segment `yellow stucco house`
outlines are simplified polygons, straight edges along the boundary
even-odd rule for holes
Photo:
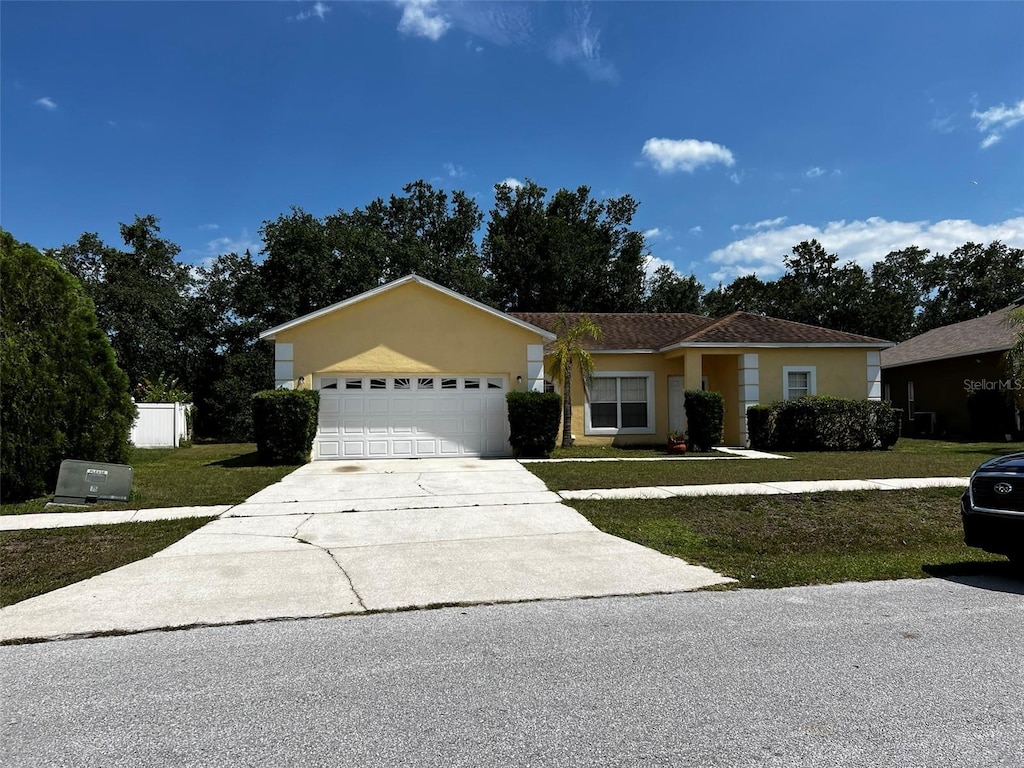
[[[262,332],[261,338],[275,343],[275,386],[318,389],[321,405],[313,459],[510,455],[505,397],[509,390],[545,390],[544,347],[556,338],[551,330],[560,313],[504,313],[417,276],[411,275]],[[690,314],[587,314],[603,331],[602,341],[588,343],[597,371],[589,385],[574,380],[572,430],[578,444],[664,443],[670,431],[685,431],[684,390],[699,387],[720,392],[725,400],[725,445],[744,445],[747,441],[745,414],[748,406],[811,394],[881,399],[880,351],[891,343],[877,339],[741,312],[717,320]]]

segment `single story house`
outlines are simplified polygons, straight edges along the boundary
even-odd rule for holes
[[[881,358],[885,399],[903,411],[903,434],[968,436],[981,425],[972,425],[967,398],[973,393],[986,392],[996,406],[1000,400],[1006,404],[993,431],[1000,435],[1020,430],[1019,415],[1015,415],[1005,396],[1011,386],[1003,366],[1004,355],[1014,343],[1014,330],[1008,321],[1009,313],[1024,304],[1024,296],[1010,306],[978,318],[933,329],[883,351]]]
[[[510,454],[505,398],[509,390],[545,390],[544,348],[556,339],[551,329],[560,313],[505,313],[412,274],[263,332],[261,338],[275,342],[275,386],[320,390],[319,428],[314,443],[313,459],[448,456],[497,456]],[[589,386],[574,378],[572,430],[578,444],[664,443],[670,431],[684,431],[683,391],[698,386],[721,392],[725,400],[725,444],[744,445],[747,441],[745,414],[748,406],[810,394],[881,399],[879,356],[887,341],[741,312],[717,320],[690,314],[588,314],[603,331],[602,341],[588,343],[597,371]]]

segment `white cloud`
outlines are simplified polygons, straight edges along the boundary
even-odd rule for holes
[[[49,111],[53,111],[57,109],[58,105],[48,96],[37,99],[34,104],[43,108]]]
[[[443,166],[447,174],[450,178],[462,178],[467,175],[462,167],[450,162],[443,163]]]
[[[835,221],[821,227],[804,224],[797,224],[782,228],[759,231],[711,253],[708,260],[719,268],[711,275],[714,280],[725,280],[754,272],[767,278],[774,278],[783,272],[783,257],[790,254],[793,247],[802,241],[817,239],[829,253],[837,253],[841,264],[852,260],[866,269],[890,252],[914,245],[930,249],[933,253],[948,253],[967,242],[987,243],[997,239],[1013,247],[1024,247],[1024,216],[989,225],[976,224],[968,220],[950,219],[936,222],[920,221],[911,222],[889,221],[879,217],[872,217],[862,221]]]
[[[263,246],[262,241],[251,237],[244,228],[241,235],[236,238],[225,236],[213,239],[206,243],[206,256],[213,257],[224,254],[233,253],[242,254],[248,249],[255,258]]]
[[[664,266],[668,266],[675,272],[677,271],[674,262],[649,255],[648,255],[645,260],[644,268],[646,277],[651,278],[659,267]]]
[[[754,223],[739,224],[735,224],[730,227],[731,231],[735,232],[743,230],[752,231],[761,229],[772,228],[780,226],[786,222],[789,217],[783,216],[770,219],[761,220]]]
[[[643,232],[644,239],[654,239],[659,237],[663,234],[660,228],[655,227],[647,230]]]
[[[551,56],[559,63],[568,61],[577,64],[592,80],[614,83],[620,78],[614,65],[602,58],[600,39],[601,31],[591,26],[591,13],[589,3],[569,9],[569,29],[555,40],[551,48]]]
[[[721,163],[730,167],[736,163],[732,153],[728,148],[712,142],[693,139],[684,139],[680,140],[659,138],[650,138],[643,144],[642,153],[659,172],[666,173],[681,171],[691,173],[700,167],[717,163]]]
[[[805,174],[806,178],[816,178],[823,175],[827,172],[819,167],[815,166],[807,170]]]
[[[308,9],[301,12],[293,17],[289,17],[290,20],[303,21],[307,19],[315,17],[323,21],[326,15],[332,9],[327,5],[319,0]]]
[[[975,108],[970,115],[977,121],[978,132],[987,133],[980,145],[983,149],[991,147],[1002,139],[1005,132],[1024,121],[1024,98],[1010,107],[1001,104],[980,112]]]
[[[199,231],[210,231],[219,229],[219,224],[203,224],[198,226]]]
[[[518,189],[524,186],[522,182],[516,178],[512,177],[509,177],[499,182],[499,185],[504,185],[509,187],[513,189]]]
[[[444,35],[451,26],[451,22],[438,11],[436,0],[399,0],[399,4],[402,8],[402,14],[398,27],[399,32],[416,37],[423,37],[436,42]]]
[[[739,173],[733,172],[728,177],[734,184],[739,185],[742,183],[743,177],[743,172]]]
[[[695,235],[701,235],[703,232],[702,226],[698,225],[693,227],[688,230],[690,234]]]

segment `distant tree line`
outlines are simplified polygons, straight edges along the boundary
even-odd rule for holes
[[[868,272],[852,262],[843,263],[814,240],[796,245],[784,260],[785,274],[768,282],[750,274],[707,290],[694,275],[681,276],[665,265],[646,278],[647,246],[632,223],[639,204],[629,195],[597,201],[586,186],[551,193],[530,180],[521,186],[496,185],[496,201],[477,245],[484,217],[475,201],[460,190],[447,193],[422,180],[404,186],[401,194],[320,218],[296,207],[261,226],[262,252],[224,253],[200,268],[179,261],[180,247],[160,236],[159,220],[153,215],[137,216],[119,229],[124,247],[107,245],[92,232],[48,254],[80,281],[95,305],[97,317],[133,387],[161,375],[176,377],[197,403],[196,432],[202,436],[235,439],[250,437],[250,394],[273,385],[272,345],[258,341],[258,332],[413,272],[505,311],[687,312],[719,316],[742,310],[898,341],[935,327],[982,315],[1005,306],[1024,291],[1024,251],[996,242],[986,245],[967,243],[949,254],[933,254],[913,246],[884,255]]]

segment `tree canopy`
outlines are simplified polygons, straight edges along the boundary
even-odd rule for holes
[[[113,350],[98,324],[93,306],[77,280],[60,267],[56,261],[0,229],[0,366],[3,438],[0,442],[0,487],[4,501],[28,499],[54,487],[61,460],[69,458],[120,463],[126,461],[130,449],[129,436],[136,411],[130,397],[127,376],[117,367]]]

